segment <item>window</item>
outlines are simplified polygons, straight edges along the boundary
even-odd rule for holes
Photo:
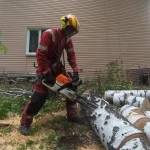
[[[39,43],[39,42],[41,35],[46,29],[28,29],[27,36],[26,52],[26,55],[31,55],[32,56],[33,55],[34,56]]]

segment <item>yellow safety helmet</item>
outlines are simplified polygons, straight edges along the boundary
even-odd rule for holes
[[[68,37],[70,37],[79,32],[79,29],[80,25],[78,19],[76,18],[77,17],[71,14],[70,14],[66,16],[63,16],[59,19],[62,21],[61,26],[62,29],[66,34],[67,30],[72,29],[72,31],[68,31],[72,33],[67,33],[70,35],[66,35],[68,39]]]

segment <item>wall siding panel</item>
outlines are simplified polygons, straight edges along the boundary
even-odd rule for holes
[[[148,0],[140,1],[142,0],[93,0],[71,0],[68,2],[67,0],[61,1],[57,0],[47,0],[43,1],[39,0],[1,0],[0,5],[0,28],[3,34],[0,39],[6,46],[8,49],[7,55],[3,55],[1,51],[0,60],[0,72],[10,72],[31,73],[35,73],[35,69],[32,64],[37,60],[34,56],[26,56],[26,46],[27,28],[45,28],[58,27],[60,24],[60,16],[70,13],[75,14],[79,19],[81,26],[80,32],[73,37],[74,45],[79,66],[83,70],[82,77],[92,78],[96,75],[98,70],[107,70],[106,65],[109,62],[122,56],[124,69],[136,69],[140,66],[141,68],[146,66],[150,68],[149,60],[150,52],[149,48],[150,46],[150,1]],[[66,63],[67,70],[71,71],[71,67]]]

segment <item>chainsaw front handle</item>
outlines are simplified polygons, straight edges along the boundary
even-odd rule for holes
[[[73,84],[73,85],[77,87],[78,86],[82,84],[82,80],[83,79],[79,80],[76,82],[73,80],[59,87],[61,88],[57,89],[57,93],[58,92],[67,87]],[[43,79],[42,82],[42,84],[51,90],[53,90],[53,87],[54,85],[51,86],[45,82],[47,80]],[[56,84],[56,83],[55,82],[55,84]]]

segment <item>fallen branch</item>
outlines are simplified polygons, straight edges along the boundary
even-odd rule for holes
[[[14,96],[14,98],[23,96],[24,95],[31,95],[32,93],[32,91],[28,91],[20,88],[10,88],[10,89],[6,91],[2,89],[0,89],[0,93],[3,94],[10,96]]]
[[[7,123],[0,123],[0,127],[6,127],[10,125]]]

